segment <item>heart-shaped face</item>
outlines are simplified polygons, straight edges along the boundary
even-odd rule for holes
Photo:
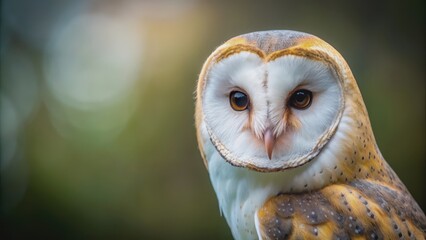
[[[303,48],[292,48],[280,49],[270,52],[265,52],[250,44],[238,43],[223,47],[214,52],[205,66],[200,77],[201,84],[200,105],[203,115],[203,126],[211,141],[223,158],[232,165],[246,167],[259,171],[277,171],[302,165],[315,157],[334,133],[341,117],[344,104],[340,74],[334,66],[333,61],[327,54]]]

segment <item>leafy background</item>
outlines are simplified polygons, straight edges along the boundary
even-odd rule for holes
[[[291,29],[312,33],[332,44],[347,60],[360,86],[381,151],[422,207],[426,209],[425,173],[425,1],[207,1],[200,0],[122,1],[2,0],[1,5],[1,176],[0,235],[1,239],[34,238],[84,239],[231,239],[230,232],[220,214],[215,196],[196,146],[193,116],[194,108],[193,92],[202,63],[216,47],[229,38],[246,32],[274,29]]]

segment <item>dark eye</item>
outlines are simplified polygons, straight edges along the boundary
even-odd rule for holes
[[[312,101],[312,92],[304,89],[301,89],[294,92],[290,98],[289,105],[297,109],[305,109],[309,107],[311,105]]]
[[[249,99],[247,95],[245,93],[238,91],[232,91],[230,94],[230,104],[232,108],[236,111],[242,111],[248,108],[249,103]]]

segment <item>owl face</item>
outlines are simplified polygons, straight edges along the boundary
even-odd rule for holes
[[[249,38],[245,38],[244,42],[239,43],[240,39],[232,40],[217,49],[210,57],[203,69],[198,88],[199,93],[197,106],[202,113],[201,121],[203,137],[209,139],[224,159],[232,165],[245,167],[259,171],[277,171],[302,165],[313,159],[332,136],[335,131],[343,111],[344,101],[340,74],[332,64],[334,60],[306,48],[288,48],[289,42],[274,44],[275,49],[270,47],[266,51],[250,43]],[[287,34],[295,34],[295,38],[301,38],[296,31]]]

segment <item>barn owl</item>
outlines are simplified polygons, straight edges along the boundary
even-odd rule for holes
[[[426,235],[426,216],[380,153],[374,137],[365,105],[352,73],[344,59],[333,47],[313,35],[292,31],[265,31],[250,33],[232,38],[216,49],[205,62],[199,77],[196,93],[196,111],[195,116],[198,145],[218,199],[220,210],[227,222],[235,239],[351,239],[359,237],[363,239],[424,239]]]

